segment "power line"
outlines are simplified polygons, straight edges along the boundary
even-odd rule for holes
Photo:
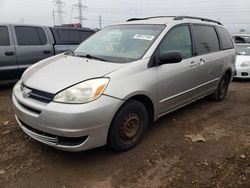
[[[72,22],[73,14],[73,10],[74,10],[72,5],[71,10],[70,19],[69,23],[71,24]]]
[[[63,20],[63,14],[65,13],[62,9],[65,5],[65,3],[61,0],[56,0],[54,1],[55,3],[56,8],[57,6],[57,10],[53,12],[57,14],[57,23],[60,25],[62,25],[64,21]]]
[[[103,16],[99,15],[99,29],[102,29],[102,17]]]
[[[77,18],[83,27],[83,20],[87,20],[88,19],[84,17],[83,14],[83,10],[86,10],[87,9],[87,5],[86,7],[82,2],[82,0],[78,0],[78,3],[74,5],[78,8],[79,14],[78,12],[78,17],[75,17],[76,20]]]
[[[55,13],[54,8],[52,12],[53,22],[54,27],[56,25],[55,20]]]

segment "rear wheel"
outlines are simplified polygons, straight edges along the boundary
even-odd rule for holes
[[[141,102],[133,100],[129,100],[122,106],[116,114],[111,124],[108,137],[108,147],[113,150],[118,151],[125,151],[130,149],[137,145],[143,136],[147,127],[148,123],[148,114],[147,110],[143,104]]]
[[[227,74],[224,74],[224,75],[221,79],[218,86],[217,90],[210,96],[213,100],[217,101],[221,101],[225,98],[227,94],[228,88],[230,81],[230,80]]]

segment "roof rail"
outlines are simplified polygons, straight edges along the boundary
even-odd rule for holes
[[[187,19],[195,19],[208,22],[212,22],[216,23],[220,25],[221,25],[223,24],[218,21],[213,20],[205,18],[198,17],[188,16],[155,16],[153,17],[137,18],[132,18],[127,20],[127,22],[134,21],[145,20],[155,18],[173,18],[173,20],[182,20],[186,18]]]
[[[174,18],[177,16],[154,16],[152,17],[137,18],[132,18],[127,20],[127,22],[133,21],[144,20],[145,20],[153,18]]]
[[[173,19],[176,20],[183,20],[184,18],[191,19],[195,19],[208,22],[212,22],[216,23],[220,25],[222,25],[222,23],[218,21],[210,19],[200,17],[186,16],[177,16]]]

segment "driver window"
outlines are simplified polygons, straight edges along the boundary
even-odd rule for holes
[[[180,51],[181,55],[182,55],[183,59],[192,57],[192,46],[191,37],[190,33],[189,26],[180,26],[178,27],[173,29],[169,32],[167,34],[163,40],[159,48],[160,50],[160,54],[162,54],[168,51],[175,50],[176,50]]]

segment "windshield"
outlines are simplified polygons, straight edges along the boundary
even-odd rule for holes
[[[238,55],[245,55],[250,56],[250,45],[236,45],[236,48]]]
[[[133,61],[142,58],[147,51],[155,40],[165,27],[164,25],[119,25],[115,26],[111,26],[104,29],[98,32],[85,41],[74,51],[74,55],[79,56],[97,57],[103,60],[120,63],[124,63]]]

